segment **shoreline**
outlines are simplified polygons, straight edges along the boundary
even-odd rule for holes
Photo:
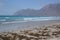
[[[3,40],[1,39],[6,40],[59,40],[60,38],[60,23],[53,23],[45,26],[39,27],[37,27],[32,29],[24,30],[16,30],[5,32],[1,32],[0,35],[0,40]]]
[[[31,29],[32,28],[44,26],[54,24],[60,23],[60,20],[50,20],[48,21],[36,21],[26,22],[22,23],[24,22],[20,23],[12,24],[6,24],[0,25],[0,32],[2,31],[6,31],[9,30],[7,31],[11,30],[15,30],[19,29],[20,30],[27,29]]]
[[[35,26],[33,28],[28,28],[28,29],[20,30],[20,31],[24,31],[24,30],[32,30],[36,28],[45,28],[45,27],[50,27],[55,25],[56,26],[56,25],[60,25],[60,22],[58,23],[45,24],[45,25],[41,25],[41,26],[39,25],[39,26]],[[19,29],[16,30],[13,30],[13,31],[19,31]],[[12,30],[10,31],[11,32]],[[40,26],[40,27],[39,27]],[[53,27],[52,27],[53,28]]]

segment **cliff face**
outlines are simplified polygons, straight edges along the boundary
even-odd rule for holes
[[[45,6],[39,10],[29,9],[25,9],[17,11],[14,15],[25,16],[60,16],[60,4],[50,4]]]

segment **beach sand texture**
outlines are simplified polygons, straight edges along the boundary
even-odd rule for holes
[[[6,32],[1,32],[0,35],[0,40],[60,40],[60,23],[56,23],[56,24],[47,25],[42,27],[36,27],[32,29],[26,30],[21,31],[23,30],[17,30]]]

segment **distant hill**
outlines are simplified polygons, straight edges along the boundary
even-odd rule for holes
[[[39,10],[29,9],[25,9],[17,11],[14,15],[25,16],[60,16],[60,4],[50,4],[45,6]]]

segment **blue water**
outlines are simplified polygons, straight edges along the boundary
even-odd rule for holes
[[[0,16],[0,31],[4,31],[16,29],[20,28],[21,29],[26,28],[27,24],[29,25],[29,24],[29,23],[24,23],[27,22],[38,21],[42,21],[53,20],[60,20],[60,17],[27,17],[15,16]],[[32,23],[31,22],[30,24],[35,25],[39,24],[41,22],[38,23],[38,22],[34,24]]]
[[[34,21],[38,21],[51,20],[60,20],[60,17],[27,17],[15,16],[0,16],[0,24],[6,22],[11,22],[9,23],[13,22],[11,23],[16,22],[21,22]]]

